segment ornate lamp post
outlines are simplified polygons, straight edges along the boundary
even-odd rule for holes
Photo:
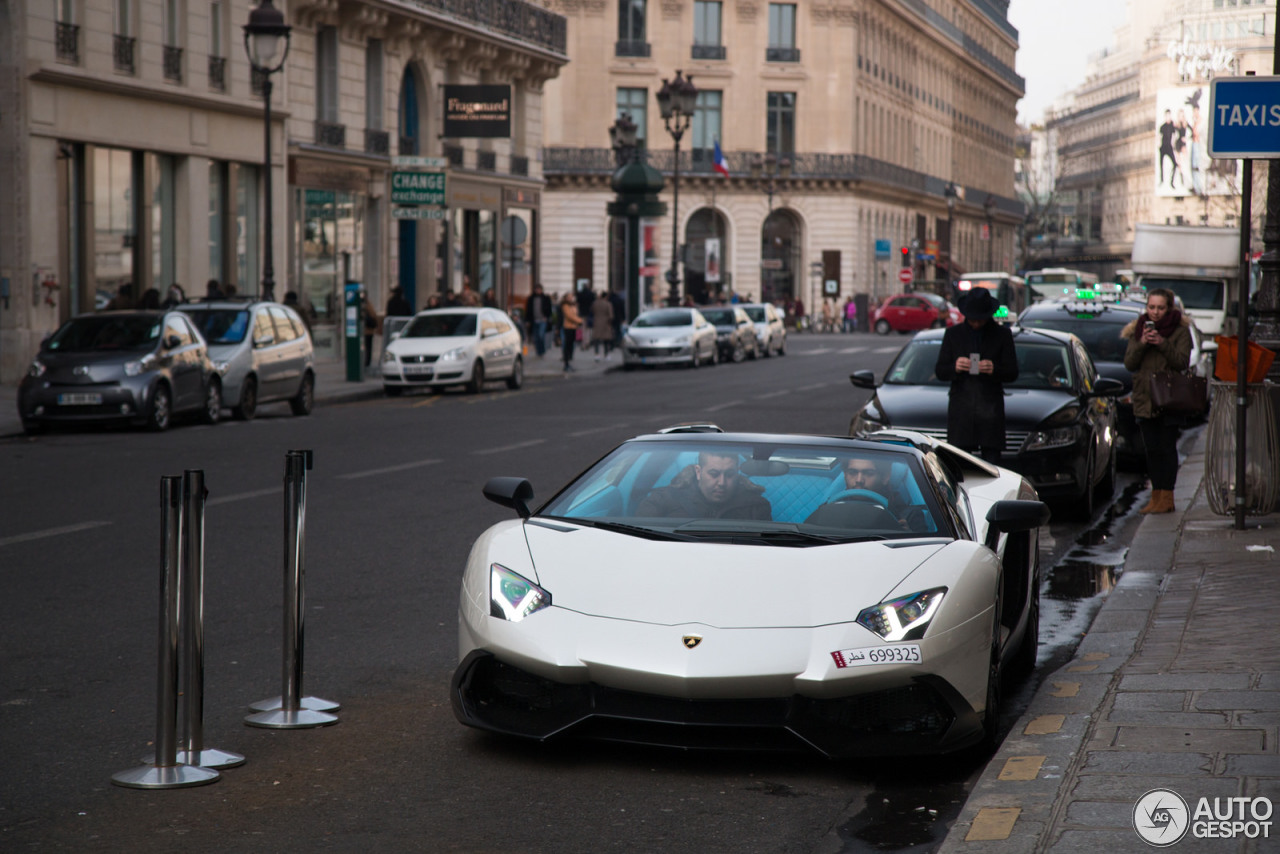
[[[985,197],[983,204],[984,213],[986,218],[988,249],[987,258],[988,262],[987,267],[987,271],[994,271],[993,251],[995,239],[993,225],[993,219],[996,203],[993,195],[989,194]]]
[[[251,11],[248,24],[243,26],[245,47],[252,70],[261,77],[264,102],[264,172],[263,179],[264,195],[264,255],[262,284],[262,299],[274,300],[272,163],[271,152],[271,105],[272,89],[271,76],[283,67],[289,48],[291,27],[285,24],[283,13],[274,7],[271,0],[262,0],[261,4]]]
[[[770,152],[763,158],[758,157],[754,158],[750,166],[751,176],[755,179],[767,178],[767,182],[763,188],[768,198],[768,209],[771,214],[772,208],[772,200],[775,193],[779,191],[779,182],[789,178],[792,170],[792,162],[790,158]]]
[[[637,143],[638,133],[637,125],[632,121],[628,113],[623,112],[609,129],[611,145],[615,155],[615,168],[626,165],[634,157]]]
[[[679,273],[678,266],[679,238],[678,231],[679,227],[678,210],[680,140],[691,123],[696,106],[697,89],[692,82],[692,76],[683,78],[681,70],[677,70],[674,80],[664,79],[663,85],[656,95],[664,125],[674,140],[672,227],[672,253],[671,266],[666,275],[669,286],[669,305],[679,304]]]
[[[947,268],[948,281],[955,281],[954,266],[952,247],[953,243],[953,225],[957,194],[957,188],[953,182],[948,182],[944,191],[948,213],[948,222],[946,246]]]

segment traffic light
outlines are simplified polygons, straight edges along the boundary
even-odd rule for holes
[[[900,247],[901,267],[906,268],[911,266],[910,259],[910,248],[906,246]]]

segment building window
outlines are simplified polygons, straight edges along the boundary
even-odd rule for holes
[[[649,57],[650,47],[646,40],[646,0],[619,0],[618,34],[615,51],[616,56],[637,57]]]
[[[135,54],[136,46],[136,40],[132,33],[133,21],[131,11],[131,0],[114,0],[113,15],[114,32],[113,39],[113,59],[115,69],[132,75],[136,70]]]
[[[165,79],[174,82],[181,82],[183,78],[182,17],[181,0],[165,0],[163,7],[164,41],[163,50],[163,71]]]
[[[209,41],[208,74],[210,88],[222,91],[226,91],[226,60],[224,48],[225,7],[222,0],[216,0],[210,4]]]
[[[796,94],[788,92],[769,92],[767,99],[767,119],[766,140],[768,152],[778,154],[793,154],[795,150],[795,128]]]
[[[239,165],[236,171],[234,213],[236,217],[234,251],[236,284],[240,293],[256,293],[259,276],[258,262],[259,256],[259,239],[261,235],[259,213],[259,170],[256,166]]]
[[[75,0],[57,0],[55,30],[56,50],[57,60],[72,64],[79,64],[79,27],[76,23],[75,8]]]
[[[626,113],[637,126],[637,147],[645,148],[647,89],[641,88],[619,88],[617,91],[616,114],[615,118]]]
[[[784,62],[798,62],[801,56],[796,46],[796,4],[788,4],[770,3],[769,8],[769,41],[766,57],[767,61]]]
[[[209,278],[222,282],[224,275],[224,266],[226,223],[225,219],[226,203],[227,169],[225,163],[211,159],[209,163],[208,178],[208,188],[209,198],[208,221]]]
[[[366,47],[365,79],[366,87],[365,103],[366,109],[365,150],[369,154],[389,155],[389,135],[384,129],[384,53],[382,40],[371,38]]]
[[[93,177],[92,185],[94,244],[95,250],[91,256],[98,299],[109,299],[116,294],[120,286],[134,284],[134,263],[137,232],[134,200],[138,199],[133,153],[127,150],[99,147],[94,150]]]
[[[345,147],[345,126],[339,123],[338,97],[339,93],[338,34],[336,27],[328,26],[319,28],[316,38],[316,144],[340,148]]]
[[[709,0],[694,0],[694,36],[692,50],[692,59],[725,59],[726,52],[721,40],[721,27],[722,3]]]
[[[691,154],[694,170],[711,171],[715,144],[721,137],[722,115],[722,92],[714,90],[702,90],[697,93],[695,110],[691,126]]]

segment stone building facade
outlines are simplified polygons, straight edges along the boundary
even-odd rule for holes
[[[951,274],[993,266],[1008,270],[1023,209],[1015,197],[1013,154],[1017,103],[1024,84],[1013,68],[1018,35],[1008,22],[1004,0],[820,0],[794,3],[627,0],[549,0],[567,19],[571,65],[547,86],[544,170],[547,181],[543,279],[548,290],[619,287],[625,277],[616,260],[623,257],[605,209],[614,162],[607,131],[624,112],[636,122],[648,162],[666,174],[667,216],[647,225],[645,274],[651,301],[668,295],[662,273],[672,264],[672,217],[678,218],[682,291],[702,302],[731,289],[744,298],[813,302],[825,294],[842,299],[858,292],[875,298],[897,292],[904,245],[917,282],[948,279],[946,247],[951,244]],[[680,143],[679,209],[673,203],[673,143],[660,116],[654,94],[680,69],[700,92],[693,124]],[[717,141],[727,162],[728,178],[712,166]]]

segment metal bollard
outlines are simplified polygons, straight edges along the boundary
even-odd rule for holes
[[[284,558],[284,625],[282,667],[282,695],[252,704],[250,708],[257,712],[244,718],[247,725],[266,728],[294,729],[319,727],[339,723],[338,716],[326,712],[338,710],[339,704],[302,694],[304,636],[306,473],[312,463],[312,452],[307,450],[287,452],[284,486],[285,553]]]
[[[161,478],[161,508],[162,525],[159,618],[156,754],[153,762],[112,775],[112,782],[123,787],[153,789],[197,786],[217,781],[221,775],[216,771],[177,762],[177,689],[179,670],[178,650],[180,622],[179,616],[182,552],[183,508],[181,498],[181,477],[167,476]]]
[[[179,752],[179,759],[189,764],[209,768],[233,767],[245,763],[243,755],[204,747],[203,740],[204,641],[203,607],[205,504],[207,496],[203,470],[186,470],[183,476],[184,529],[183,534],[183,603],[185,658],[186,667],[183,681],[184,703],[184,750]]]

